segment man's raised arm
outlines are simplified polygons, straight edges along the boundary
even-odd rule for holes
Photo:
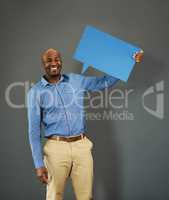
[[[110,87],[115,85],[119,79],[116,78],[112,76],[108,75],[105,75],[100,77],[88,76],[82,76],[81,79],[81,84],[83,89],[89,91],[93,92],[96,91],[104,89],[107,87]]]

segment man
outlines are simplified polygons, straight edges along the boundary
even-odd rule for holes
[[[85,76],[78,74],[71,73],[66,75],[61,73],[62,67],[62,61],[60,52],[51,48],[42,53],[42,60],[45,73],[41,78],[41,80],[34,85],[28,92],[28,114],[29,138],[32,154],[38,179],[47,186],[46,200],[62,200],[63,198],[64,188],[66,181],[69,176],[71,177],[75,195],[77,200],[92,200],[93,168],[93,159],[91,149],[92,151],[93,143],[86,135],[86,128],[83,109],[83,99],[85,92],[101,90],[107,87],[113,86],[118,80],[118,79],[108,75],[100,77]],[[43,148],[43,152],[42,154],[41,141],[41,125],[43,125],[45,136],[47,140]],[[134,55],[135,62],[140,62],[142,58],[142,52]]]

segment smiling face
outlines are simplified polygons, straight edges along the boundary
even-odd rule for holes
[[[48,77],[55,77],[60,76],[61,71],[62,67],[62,62],[60,52],[56,51],[58,50],[53,49],[49,49],[43,53],[42,56],[43,67]]]

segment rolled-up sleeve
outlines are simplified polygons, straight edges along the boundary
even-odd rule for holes
[[[28,91],[27,96],[27,105],[28,123],[28,127],[29,141],[32,153],[33,160],[34,162],[35,168],[39,168],[44,166],[42,151],[41,140],[41,115],[40,102],[39,100],[40,98],[38,94],[34,88],[32,88]]]
[[[112,76],[109,75],[105,75],[100,77],[88,76],[82,76],[81,79],[82,88],[88,91],[96,91],[104,89],[107,87],[110,87],[115,85],[119,79],[116,78]]]

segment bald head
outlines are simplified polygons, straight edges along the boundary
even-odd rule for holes
[[[61,58],[61,54],[58,50],[51,48],[50,48],[46,50],[42,53],[41,57],[43,64],[47,59],[47,58],[52,56],[55,55],[60,58]]]

